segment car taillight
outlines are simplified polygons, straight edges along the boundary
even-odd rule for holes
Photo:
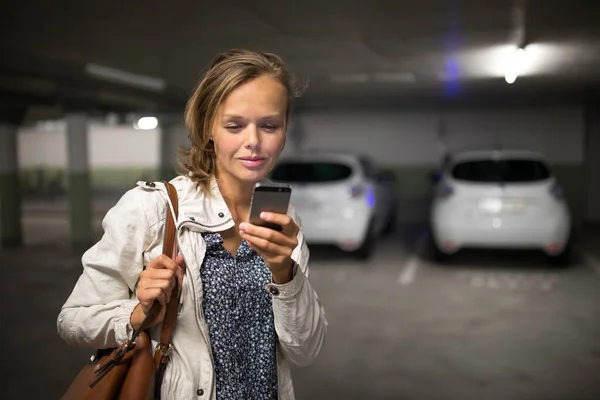
[[[350,197],[354,199],[359,198],[364,196],[366,202],[369,207],[373,207],[375,204],[375,197],[374,188],[370,185],[365,186],[358,184],[351,187],[349,191]]]
[[[454,190],[451,186],[444,184],[440,186],[439,187],[437,191],[437,197],[442,198],[447,198],[451,196],[454,192]]]
[[[363,194],[365,189],[364,188],[362,185],[355,185],[350,188],[350,197],[352,198],[356,198],[362,195]]]
[[[551,189],[551,193],[555,198],[560,200],[564,199],[564,191],[561,185],[557,184],[554,184]]]

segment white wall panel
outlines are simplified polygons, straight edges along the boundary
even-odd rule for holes
[[[19,163],[19,168],[67,168],[67,150],[66,133],[64,130],[42,131],[38,131],[33,128],[20,128],[17,139],[18,143]]]
[[[159,162],[160,138],[160,133],[159,129],[149,130],[136,130],[132,127],[120,126],[96,126],[92,125],[90,131],[90,163],[91,167],[108,168],[133,167],[132,168],[144,167],[157,167]]]
[[[583,159],[583,111],[579,108],[552,108],[548,109],[494,110],[471,110],[441,114],[434,111],[413,112],[309,111],[297,116],[290,128],[290,137],[286,146],[286,153],[296,151],[298,142],[291,135],[300,135],[302,148],[310,150],[335,150],[359,152],[369,155],[383,165],[424,165],[437,163],[440,153],[440,142],[438,138],[442,120],[445,124],[446,142],[450,149],[496,145],[526,148],[541,151],[553,163],[581,164]],[[160,130],[139,131],[127,126],[102,126],[91,124],[89,132],[90,168],[158,167],[160,158]],[[38,166],[45,167],[66,167],[66,137],[63,130],[47,131],[37,131],[31,128],[21,128],[18,139],[20,167],[25,168]],[[172,154],[179,145],[187,143],[185,127],[181,126],[174,130]]]
[[[482,146],[492,147],[498,145],[503,147],[524,148],[542,152],[550,162],[568,164],[581,164],[584,157],[583,153],[584,137],[583,112],[582,108],[545,108],[541,109],[503,110],[481,110],[464,112],[447,113],[445,117],[448,133],[448,148],[453,149],[468,148]]]
[[[434,114],[425,112],[421,113],[391,112],[369,112],[365,113],[357,112],[310,112],[302,115],[299,122],[305,136],[304,149],[313,150],[335,150],[359,152],[369,155],[383,165],[429,164],[438,159],[438,152],[436,136],[438,121]]]
[[[128,126],[104,126],[91,124],[88,130],[89,134],[88,145],[90,168],[141,168],[158,166],[159,160],[159,130],[140,131]],[[67,168],[67,158],[66,133],[64,129],[42,131],[27,127],[20,129],[18,137],[19,164],[21,168],[49,167]]]
[[[343,150],[365,152],[386,165],[411,165],[436,163],[439,159],[440,149],[439,133],[445,132],[445,143],[450,150],[454,149],[501,146],[531,149],[544,153],[549,160],[554,163],[581,164],[583,160],[583,113],[581,108],[545,108],[539,109],[475,110],[440,113],[434,111],[428,112],[350,112],[307,112],[300,116],[294,128],[302,131],[304,150]]]

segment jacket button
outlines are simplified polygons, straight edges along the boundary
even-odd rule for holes
[[[197,395],[199,396],[203,396],[204,392],[203,389],[198,389],[197,391]]]
[[[146,182],[146,185],[150,187],[154,187],[156,186],[154,182]]]
[[[222,218],[224,217],[224,213],[223,212],[219,212],[218,215],[221,219]]]
[[[270,293],[275,296],[279,295],[280,293],[278,288],[272,286],[272,287],[269,288]]]

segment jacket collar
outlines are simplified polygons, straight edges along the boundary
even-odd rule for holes
[[[185,223],[193,230],[206,231],[221,231],[229,229],[235,225],[231,214],[222,196],[215,178],[211,179],[208,192],[204,191],[198,184],[188,177],[184,176],[180,176],[173,179],[171,182],[177,189],[179,200],[178,226]]]

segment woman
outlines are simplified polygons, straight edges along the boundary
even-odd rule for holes
[[[264,179],[274,166],[284,146],[292,99],[296,92],[290,75],[279,56],[243,50],[232,50],[222,54],[214,60],[187,105],[185,115],[191,146],[183,152],[183,166],[188,173],[171,180],[179,195],[178,233],[179,255],[174,260],[161,255],[168,196],[162,183],[142,183],[126,193],[107,214],[103,222],[104,237],[83,255],[83,272],[57,320],[59,334],[68,344],[98,348],[113,347],[126,342],[156,300],[163,304],[168,301],[176,278],[182,282],[181,304],[172,341],[173,348],[160,390],[163,399],[294,399],[289,364],[307,365],[315,359],[321,348],[328,324],[318,298],[307,279],[309,252],[292,205],[287,214],[264,214],[261,218],[284,226],[281,232],[247,223],[253,184]],[[150,332],[155,345],[160,331],[161,314]]]

